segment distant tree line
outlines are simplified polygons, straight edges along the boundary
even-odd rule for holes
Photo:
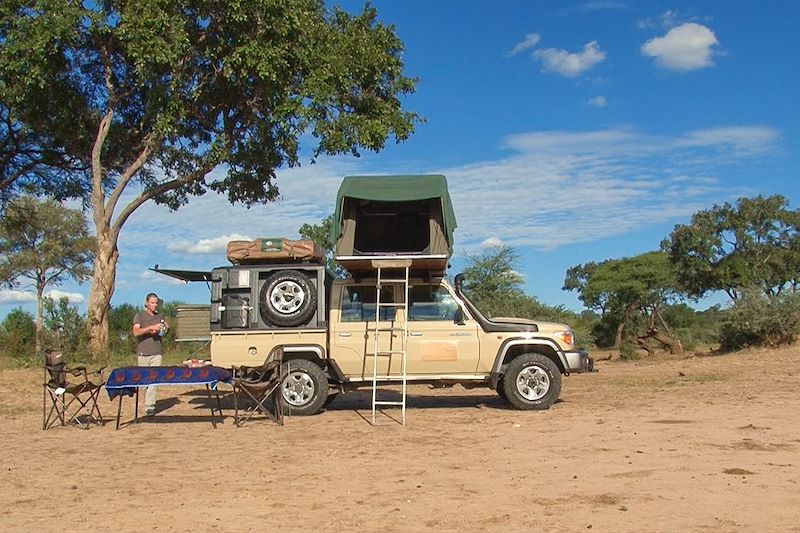
[[[86,328],[86,315],[79,312],[77,306],[70,304],[66,298],[55,300],[45,297],[43,301],[44,314],[41,335],[41,349],[46,350],[62,350],[69,354],[70,360],[86,361],[91,359]],[[36,320],[34,316],[21,308],[14,308],[0,323],[0,354],[18,364],[38,366],[41,361],[35,349]],[[133,317],[142,307],[124,303],[109,308],[109,351],[104,359],[108,360],[124,361],[128,358],[132,365],[135,351],[135,339],[131,333]],[[178,301],[167,301],[159,305],[159,311],[174,325],[178,306],[183,304]],[[174,328],[171,328],[163,338],[164,353],[169,353],[178,349],[178,345],[174,342]]]

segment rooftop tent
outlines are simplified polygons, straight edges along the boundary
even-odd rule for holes
[[[334,231],[336,261],[350,272],[372,269],[371,259],[378,257],[412,258],[412,266],[417,269],[444,272],[453,247],[453,231],[457,227],[445,177],[440,175],[412,175],[408,176],[357,176],[345,177],[337,194]]]

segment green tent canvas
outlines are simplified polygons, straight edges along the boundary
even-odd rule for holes
[[[457,225],[448,190],[446,178],[441,175],[411,175],[407,176],[352,176],[344,178],[337,195],[334,230],[335,253],[337,262],[350,272],[371,269],[371,259],[377,257],[398,257],[411,258],[415,269],[444,272],[453,248],[453,232]]]

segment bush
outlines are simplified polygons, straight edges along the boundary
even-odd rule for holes
[[[722,328],[720,341],[722,350],[733,350],[749,347],[772,347],[794,343],[800,331],[800,293],[786,293],[775,296],[767,295],[756,289],[743,290],[742,297],[735,301]]]
[[[0,350],[7,356],[17,359],[30,359],[35,356],[35,323],[33,315],[19,308],[15,308],[9,313],[0,325]]]
[[[112,306],[109,312],[109,349],[112,354],[118,354],[130,357],[135,352],[136,340],[131,331],[133,319],[138,310],[136,306],[128,303],[125,303],[118,306]]]
[[[620,348],[620,360],[636,360],[640,358],[638,351],[638,345],[630,339],[624,339]]]
[[[77,357],[84,358],[87,353],[87,336],[85,319],[79,312],[76,306],[69,305],[67,298],[62,298],[56,302],[49,298],[44,298],[44,314],[43,318],[46,338],[43,346],[44,350],[53,349],[59,349],[68,354],[71,359]]]

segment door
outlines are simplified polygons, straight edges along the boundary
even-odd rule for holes
[[[376,314],[376,284],[351,284],[340,287],[342,291],[338,316],[333,316],[332,333],[332,342],[334,346],[332,356],[344,374],[351,378],[372,379],[375,347],[374,333]],[[378,375],[400,374],[402,370],[400,354],[378,356]],[[379,351],[402,350],[401,331],[386,331],[379,334]],[[399,326],[395,319],[398,310],[393,307],[382,307],[379,324],[380,328],[390,328]],[[381,288],[381,304],[396,302],[394,286],[387,285]]]
[[[478,325],[473,320],[459,324],[455,321],[458,304],[446,287],[438,284],[415,284],[409,288],[408,329],[408,373],[412,375],[425,375],[432,374],[445,375],[474,374],[477,370],[480,355],[479,348]]]

